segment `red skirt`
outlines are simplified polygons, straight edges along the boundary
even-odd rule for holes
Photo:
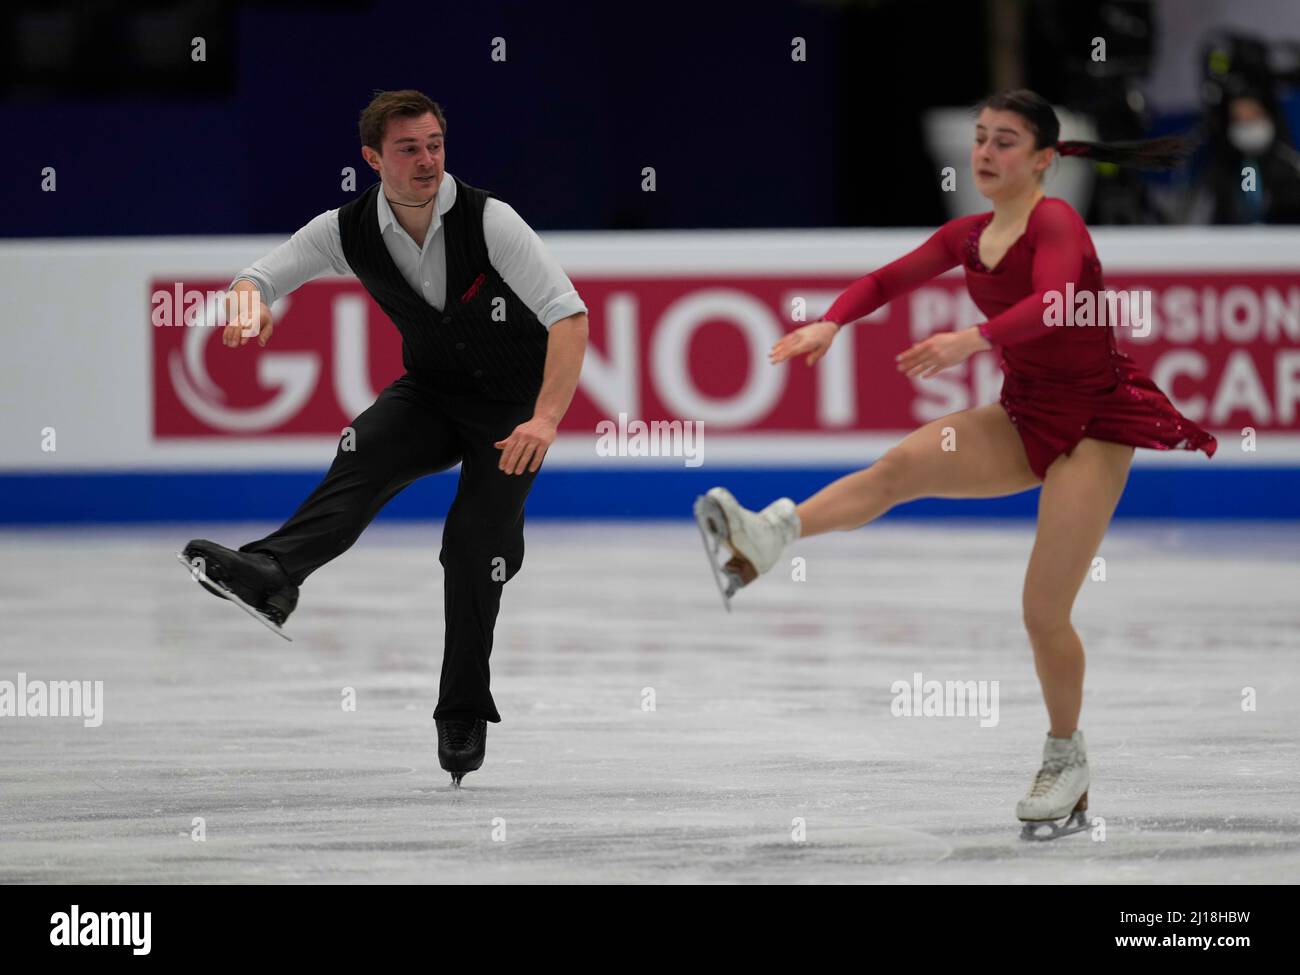
[[[1003,361],[1004,381],[1000,401],[1017,428],[1026,449],[1031,470],[1041,479],[1057,456],[1070,454],[1081,439],[1087,437],[1134,446],[1162,450],[1180,449],[1204,451],[1208,457],[1215,453],[1218,443],[1213,436],[1181,414],[1159,388],[1128,355],[1112,349],[1111,366],[1102,378],[1061,380],[1053,377],[1029,377]]]

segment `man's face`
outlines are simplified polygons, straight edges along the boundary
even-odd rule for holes
[[[381,154],[363,146],[363,153],[367,161],[380,175],[387,193],[402,202],[420,204],[436,196],[444,173],[445,162],[444,135],[436,117],[430,112],[422,116],[411,118],[393,118],[388,121]]]

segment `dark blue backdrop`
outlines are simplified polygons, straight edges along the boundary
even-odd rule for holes
[[[833,223],[832,186],[832,9],[816,3],[494,4],[378,2],[359,9],[323,11],[303,6],[231,9],[227,25],[212,24],[208,64],[181,65],[181,70],[229,76],[230,91],[197,98],[160,88],[107,97],[88,84],[83,97],[46,97],[10,92],[0,111],[6,138],[3,235],[17,237],[78,235],[284,233],[352,197],[340,189],[342,167],[355,166],[362,189],[374,180],[360,155],[355,120],[375,89],[419,88],[442,105],[448,117],[448,169],[470,182],[496,191],[539,229],[728,226],[812,226]],[[39,193],[40,170],[57,168],[57,193]],[[791,37],[807,38],[809,61],[791,62]],[[658,192],[640,190],[642,166],[656,167]],[[489,57],[493,36],[504,37],[508,59],[500,64]]]

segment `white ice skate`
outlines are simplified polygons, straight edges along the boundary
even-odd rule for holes
[[[696,499],[694,513],[701,532],[707,556],[726,609],[730,612],[730,600],[735,593],[774,565],[784,548],[800,536],[800,521],[791,498],[778,499],[759,512],[752,512],[742,507],[726,488],[715,487]],[[724,547],[732,554],[724,564],[718,564]]]
[[[1017,803],[1016,815],[1024,823],[1020,838],[1028,840],[1048,840],[1087,829],[1089,825],[1086,812],[1089,777],[1085,742],[1081,730],[1076,730],[1069,739],[1052,738],[1049,734],[1044,745],[1042,765],[1027,795]]]

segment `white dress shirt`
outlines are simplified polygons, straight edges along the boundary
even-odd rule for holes
[[[555,321],[588,310],[562,268],[546,250],[539,237],[508,203],[489,197],[483,210],[483,229],[490,262],[505,281],[548,329]],[[256,284],[267,306],[309,280],[326,273],[353,274],[343,254],[337,208],[318,215],[283,244],[239,273],[231,283],[245,278]],[[381,235],[394,262],[408,284],[432,306],[441,310],[445,304],[446,281],[445,240],[442,217],[455,202],[458,187],[449,172],[444,171],[437,195],[433,217],[421,247],[397,222],[382,189],[377,195],[377,214]]]

